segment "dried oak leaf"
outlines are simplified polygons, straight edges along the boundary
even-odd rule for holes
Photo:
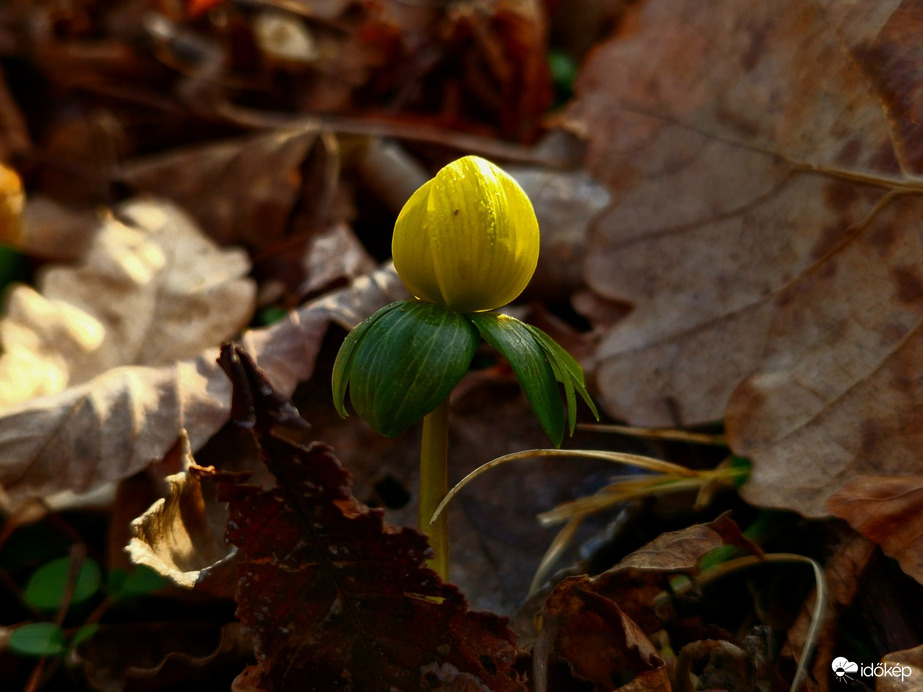
[[[591,56],[579,79],[569,126],[589,139],[588,169],[609,187],[614,202],[587,249],[586,279],[600,297],[633,303],[633,313],[606,333],[599,349],[598,381],[606,409],[639,425],[693,424],[725,417],[733,449],[753,459],[753,473],[742,493],[753,503],[791,508],[809,515],[823,514],[823,500],[858,473],[908,473],[917,466],[920,434],[915,412],[923,401],[923,383],[912,374],[923,356],[919,325],[923,314],[923,253],[919,175],[923,154],[918,100],[920,64],[918,2],[894,0],[841,3],[776,0],[759,4],[652,1],[636,7],[618,36]]]
[[[715,521],[664,534],[627,556],[611,569],[595,577],[569,577],[555,587],[543,611],[543,626],[533,656],[537,692],[547,689],[543,674],[555,659],[566,661],[580,678],[588,679],[603,689],[612,689],[616,685],[625,690],[670,690],[669,680],[663,659],[645,636],[662,628],[662,623],[654,612],[654,597],[666,589],[672,575],[683,574],[693,577],[698,571],[699,562],[706,553],[722,545],[732,545],[759,555],[760,549],[743,536],[734,522],[725,514]]]
[[[208,349],[195,358],[159,367],[131,366],[114,368],[91,380],[58,393],[29,400],[0,414],[0,500],[14,507],[33,496],[53,497],[53,505],[64,506],[73,500],[73,494],[82,493],[133,474],[162,458],[186,429],[192,451],[198,450],[229,418],[230,384],[215,363],[217,349]],[[245,332],[240,341],[255,355],[278,390],[288,393],[311,375],[323,335],[331,321],[350,328],[383,305],[407,296],[391,266],[354,281],[353,285],[305,305],[274,325]]]
[[[13,288],[0,329],[4,352],[0,358],[0,408],[6,408],[38,396],[56,393],[69,386],[80,385],[113,368],[128,365],[158,366],[189,358],[237,333],[251,319],[256,287],[246,276],[250,264],[243,251],[220,249],[207,239],[180,210],[164,202],[138,200],[121,205],[114,215],[103,219],[86,255],[79,264],[47,267],[37,281],[38,290],[23,285]]]
[[[847,521],[854,530],[880,546],[885,554],[896,559],[906,574],[923,583],[923,477],[918,476],[860,476],[847,483],[827,499],[826,508],[831,514]]]
[[[229,505],[228,538],[239,550],[238,616],[254,637],[259,670],[246,673],[247,683],[264,690],[524,690],[514,665],[519,652],[506,619],[489,613],[468,611],[465,599],[454,585],[444,584],[424,563],[431,554],[425,536],[412,529],[384,525],[382,511],[368,508],[351,495],[351,478],[324,443],[302,444],[309,427],[288,400],[277,394],[241,349],[225,346],[220,361],[234,385],[234,419],[253,428],[264,461],[277,480],[277,488],[267,491],[240,483],[226,482],[221,490]]]

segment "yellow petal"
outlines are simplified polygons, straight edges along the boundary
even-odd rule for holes
[[[397,220],[392,245],[395,267],[409,291],[420,299],[442,304],[460,312],[472,312],[490,310],[504,305],[516,298],[528,283],[536,267],[539,249],[538,224],[530,201],[515,180],[493,164],[478,157],[468,156],[449,164],[411,196]]]

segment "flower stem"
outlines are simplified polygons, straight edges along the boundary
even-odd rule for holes
[[[419,520],[420,531],[427,532],[436,557],[428,561],[428,565],[439,574],[443,581],[448,581],[449,563],[448,523],[447,513],[443,512],[431,526],[429,522],[438,506],[448,490],[448,474],[447,467],[449,410],[448,397],[439,406],[424,417],[423,424],[420,471]]]

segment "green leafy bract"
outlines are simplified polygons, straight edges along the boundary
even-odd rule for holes
[[[561,447],[564,431],[564,414],[555,371],[541,344],[525,324],[506,315],[494,313],[477,313],[468,316],[485,340],[507,358],[544,430],[556,447]]]
[[[444,307],[420,301],[403,301],[384,308],[359,326],[349,335],[350,343],[345,342],[335,365],[333,379],[334,399],[341,414],[345,413],[342,402],[347,383],[353,408],[375,430],[387,436],[397,436],[441,403],[467,371],[478,345],[478,333],[465,316]]]

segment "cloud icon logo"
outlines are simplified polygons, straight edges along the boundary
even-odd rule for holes
[[[859,667],[857,663],[851,662],[844,657],[837,657],[832,661],[831,666],[833,671],[839,680],[844,680],[849,677],[847,673],[854,673],[858,672]]]

